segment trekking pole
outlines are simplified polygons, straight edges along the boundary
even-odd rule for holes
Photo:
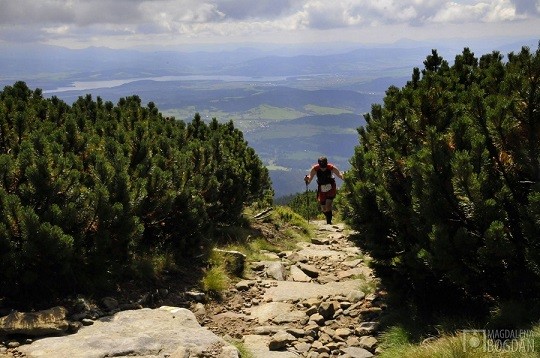
[[[307,216],[307,220],[309,224],[310,218],[310,211],[309,200],[308,183],[309,182],[305,181],[306,187],[306,194]]]

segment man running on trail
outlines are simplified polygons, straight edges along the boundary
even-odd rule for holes
[[[309,174],[305,176],[304,180],[307,186],[311,182],[316,174],[318,187],[317,192],[317,199],[321,207],[323,214],[325,215],[327,224],[332,224],[332,202],[336,195],[336,184],[334,175],[343,180],[343,176],[339,169],[329,162],[326,157],[320,157],[318,160],[318,164],[313,165]]]

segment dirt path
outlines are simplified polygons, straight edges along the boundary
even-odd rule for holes
[[[317,235],[308,243],[302,243],[293,251],[268,254],[268,261],[250,263],[254,277],[240,282],[226,294],[223,303],[201,306],[192,308],[203,325],[222,337],[239,341],[256,358],[289,357],[370,357],[378,352],[377,332],[378,326],[377,319],[385,306],[382,293],[378,291],[371,271],[366,264],[367,257],[348,239],[348,234],[343,224],[329,225],[318,221],[313,223]]]

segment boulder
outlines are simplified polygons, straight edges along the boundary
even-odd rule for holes
[[[300,263],[298,266],[306,275],[312,278],[316,278],[318,277],[320,273],[318,269],[314,266],[312,265]]]
[[[241,277],[245,269],[246,255],[238,251],[230,250],[214,249],[214,252],[223,257],[227,271],[239,277]]]
[[[67,310],[63,307],[58,306],[50,309],[34,312],[13,312],[4,317],[0,318],[0,334],[11,335],[43,336],[50,335],[56,335],[64,333],[69,329],[69,323],[66,319]]]
[[[301,282],[310,282],[311,278],[302,271],[298,266],[294,265],[293,264],[290,268],[290,278],[292,281]]]
[[[28,357],[70,357],[75,358],[134,356],[161,357],[169,356],[182,357],[203,357],[238,358],[238,353],[235,348],[212,332],[200,326],[192,312],[184,308],[170,307],[163,306],[157,309],[146,308],[138,310],[120,312],[112,316],[101,318],[92,325],[81,328],[77,334],[61,337],[50,337],[38,340],[29,345],[23,345],[17,349]]]

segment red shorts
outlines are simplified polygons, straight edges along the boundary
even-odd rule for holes
[[[318,202],[322,205],[324,205],[325,204],[327,199],[334,199],[336,195],[336,183],[334,182],[335,183],[324,185],[320,185],[318,186],[317,197]]]

